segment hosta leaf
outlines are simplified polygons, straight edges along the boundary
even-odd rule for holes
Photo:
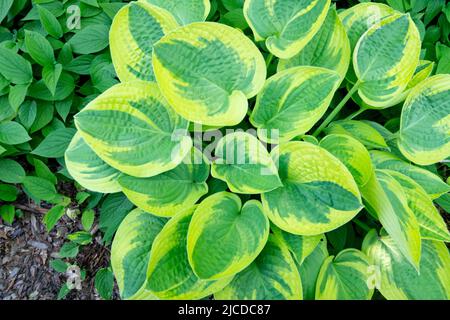
[[[420,226],[420,232],[422,239],[426,239],[450,242],[450,234],[447,228],[447,226],[439,212],[434,205],[432,201],[426,193],[424,189],[412,179],[398,172],[387,170],[390,175],[400,183],[405,193],[408,205],[415,215]]]
[[[421,165],[429,165],[443,160],[450,156],[450,75],[436,75],[424,81],[411,90],[411,92],[404,104],[402,112],[398,145],[403,155],[411,161]]]
[[[324,21],[331,3],[331,0],[278,0],[272,1],[246,0],[244,3],[244,14],[247,21],[253,31],[256,41],[264,40],[267,47],[271,53],[280,58],[287,59],[292,57],[305,47],[305,46],[314,36],[318,32]]]
[[[142,209],[153,214],[161,216],[172,216],[184,208],[189,208],[195,204],[200,197],[207,193],[208,189],[206,182],[209,174],[209,165],[203,157],[201,152],[194,148],[186,156],[184,160],[178,166],[171,170],[149,178],[140,178],[124,175],[118,179],[123,191],[130,201]]]
[[[411,178],[425,190],[432,199],[435,199],[446,193],[450,192],[450,186],[446,183],[437,175],[425,169],[412,165],[389,153],[380,151],[370,151],[371,157],[374,164],[378,169],[385,169],[397,171]]]
[[[351,136],[356,139],[369,149],[378,148],[384,149],[388,148],[387,144],[383,136],[374,128],[368,124],[364,122],[355,120],[342,120],[333,122],[326,130],[327,133],[332,134],[340,134],[347,135]]]
[[[65,163],[70,174],[79,184],[85,188],[96,192],[107,193],[113,193],[121,191],[121,188],[117,180],[121,173],[107,164],[97,156],[95,152],[86,144],[78,132],[73,138],[65,153]]]
[[[201,299],[223,288],[230,282],[231,278],[226,277],[216,281],[202,280],[195,275],[190,266],[188,260],[188,254],[186,249],[188,229],[196,206],[179,213],[170,220],[155,239],[150,256],[150,261],[147,273],[147,284],[146,288],[160,299]]]
[[[215,293],[214,298],[221,300],[302,300],[302,287],[300,277],[294,261],[286,245],[277,237],[270,235],[266,244],[263,250],[256,260],[241,272],[236,275],[229,285],[221,291]]]
[[[166,34],[178,27],[177,23],[169,13],[157,7],[140,2],[132,2],[121,9],[114,18],[110,32],[110,41],[111,55],[115,70],[120,80],[124,82],[135,80],[145,80],[150,81],[154,80],[154,75],[152,65],[152,57],[153,45]]]
[[[316,67],[294,67],[281,72],[268,79],[261,93],[258,95],[256,104],[250,118],[251,123],[258,128],[258,135],[261,140],[278,143],[277,139],[273,135],[278,132],[280,141],[284,142],[290,140],[298,135],[302,135],[312,128],[317,121],[324,115],[340,82],[340,76],[334,71]]]
[[[389,171],[381,170],[376,170],[375,174],[363,188],[361,188],[361,192],[365,201],[366,208],[377,217],[383,226],[396,243],[403,255],[417,268],[420,260],[420,250],[421,246],[420,227],[416,217],[414,213],[408,205],[406,194],[401,186],[389,173]]]
[[[279,174],[284,186],[261,195],[262,202],[271,221],[280,228],[291,233],[303,235],[316,235],[333,230],[351,220],[362,208],[360,195],[355,181],[346,167],[330,153],[321,147],[305,142],[290,142],[279,146],[272,151],[273,160],[279,163]]]
[[[394,14],[382,20],[379,24],[371,27],[360,39],[355,48],[353,59],[353,65],[357,79],[358,93],[364,102],[374,107],[383,108],[389,106],[392,101],[397,99],[405,89],[412,78],[419,61],[421,46],[420,36],[416,26],[408,14]]]
[[[377,288],[386,299],[393,300],[446,300],[450,299],[450,276],[448,271],[450,264],[450,257],[449,252],[444,243],[436,241],[423,240],[421,258],[419,268],[420,272],[417,271],[401,253],[396,244],[391,237],[387,236],[379,237],[374,229],[366,237],[363,244],[363,250],[367,255],[371,261],[378,269],[379,276]]]
[[[113,241],[111,251],[111,263],[122,299],[132,299],[134,295],[140,294],[145,291],[146,273],[149,262],[150,252],[155,239],[162,229],[166,222],[166,219],[154,216],[139,209],[135,209],[128,214],[122,222],[119,227]]]
[[[220,139],[216,146],[215,153],[216,159],[212,165],[211,173],[213,177],[226,181],[231,191],[235,193],[256,194],[269,191],[281,186],[281,182],[279,178],[277,169],[264,145],[251,134],[242,132],[231,133]]]
[[[350,171],[359,187],[363,186],[367,183],[374,173],[374,168],[371,161],[370,155],[366,148],[357,140],[349,135],[331,134],[322,139],[320,143],[320,147],[324,148],[340,160]]]
[[[241,271],[254,261],[263,249],[269,235],[269,222],[259,201],[251,200],[242,205],[240,198],[232,193],[221,192],[213,195],[202,201],[195,211],[189,229],[187,246],[189,261],[196,275],[203,279],[219,279],[227,276],[231,276]]]
[[[340,252],[336,257],[332,256],[328,257],[324,262],[321,268],[317,281],[315,298],[318,300],[370,300],[374,290],[368,287],[368,277],[369,265],[368,258],[361,251],[354,249],[347,249]]]
[[[277,71],[282,71],[289,68],[299,66],[315,66],[330,69],[336,71],[343,80],[349,67],[351,54],[349,41],[344,27],[338,16],[335,7],[330,7],[327,17],[318,33],[312,39],[298,54],[291,58],[285,60],[281,59],[278,64]]]
[[[302,264],[305,259],[312,253],[319,244],[324,235],[321,234],[313,236],[305,236],[295,235],[284,231],[272,224],[271,229],[274,235],[280,238],[287,246],[289,250],[298,264]]]
[[[266,75],[266,69],[264,59],[255,45],[239,31],[233,28],[213,22],[196,22],[180,28],[163,37],[153,48],[153,66],[158,85],[169,103],[183,117],[191,121],[213,126],[237,125],[245,117],[248,106],[247,98],[255,96],[262,88]]]
[[[134,82],[119,84],[109,89],[90,103],[79,113],[75,117],[75,123],[82,137],[101,159],[111,166],[127,174],[139,177],[146,177],[156,175],[174,168],[179,164],[192,147],[192,140],[187,136],[183,136],[183,131],[187,131],[188,122],[177,115],[167,103],[161,94],[156,84],[138,81]]]
[[[434,66],[434,62],[426,60],[420,60],[418,65],[415,71],[415,73],[413,77],[407,86],[407,89],[410,89],[414,87],[420,83],[425,80],[432,74]]]
[[[306,300],[314,300],[315,298],[316,282],[322,265],[325,260],[329,255],[327,248],[327,241],[325,236],[321,236],[319,243],[313,251],[301,264],[296,264],[301,278],[303,291],[303,298]]]
[[[180,25],[186,25],[193,22],[205,21],[209,13],[211,7],[210,0],[178,0],[174,1],[158,0],[142,0],[146,2],[165,9],[171,13],[175,18]]]

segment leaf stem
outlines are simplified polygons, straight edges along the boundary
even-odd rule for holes
[[[269,66],[273,58],[274,57],[272,53],[269,53],[265,60],[266,66],[266,67],[270,67]]]
[[[336,116],[350,99],[356,92],[359,89],[360,81],[356,82],[352,88],[342,100],[336,107],[322,123],[319,127],[313,134],[313,136],[317,137],[328,125]]]
[[[366,231],[367,232],[369,232],[372,228],[370,227],[365,223],[357,219],[353,219],[353,222],[362,229]]]
[[[347,120],[351,120],[353,119],[367,110],[369,109],[366,108],[360,108],[359,110],[353,113],[346,118],[344,119]]]

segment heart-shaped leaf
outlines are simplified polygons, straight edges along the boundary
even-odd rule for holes
[[[159,91],[158,86],[154,83],[139,81],[115,85],[99,96],[75,116],[75,123],[83,139],[95,152],[101,159],[111,166],[129,175],[140,177],[147,177],[156,175],[174,168],[181,162],[192,146],[192,141],[190,137],[184,135],[188,127],[188,122],[173,111]]]
[[[271,53],[278,57],[285,59],[291,58],[304,48],[306,44],[310,41],[319,30],[325,20],[331,1],[327,0],[278,0],[272,1],[246,0],[244,3],[244,14],[247,21],[253,31],[256,41],[260,41],[264,40],[267,47]]]
[[[348,169],[336,158],[326,150],[318,146],[304,142],[291,142],[281,145],[272,151],[273,160],[279,163],[279,174],[284,186],[261,195],[262,201],[270,220],[280,228],[291,233],[302,235],[316,235],[333,230],[350,221],[362,208],[360,194],[356,183]]]
[[[227,135],[218,141],[215,150],[216,159],[212,165],[211,173],[213,177],[226,181],[228,186],[233,193],[256,194],[270,191],[281,186],[281,182],[279,178],[277,168],[274,163],[267,150],[260,141],[251,134],[242,132],[235,132]]]
[[[248,105],[247,99],[255,96],[262,88],[266,75],[266,69],[264,59],[255,45],[238,30],[224,25],[212,22],[197,22],[177,29],[164,37],[153,47],[153,65],[158,85],[169,103],[180,115],[191,121],[207,125],[215,126],[236,125],[246,116]]]
[[[115,70],[119,78],[123,82],[138,80],[154,81],[154,74],[152,66],[152,59],[153,45],[165,35],[178,27],[178,25],[173,17],[163,9],[140,2],[133,2],[120,9],[114,17],[110,32],[110,41],[111,55]]]
[[[315,67],[296,67],[280,72],[268,79],[261,93],[258,95],[256,104],[250,118],[251,123],[258,128],[258,135],[261,140],[273,143],[279,143],[278,139],[282,142],[288,141],[297,136],[305,133],[312,128],[317,121],[323,116],[327,109],[340,82],[340,77],[336,72],[327,69]]]

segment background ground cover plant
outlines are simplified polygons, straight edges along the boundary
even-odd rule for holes
[[[166,221],[136,210],[129,214],[133,206],[122,193],[115,193],[108,196],[86,190],[79,185],[67,192],[63,186],[72,182],[62,157],[75,133],[72,116],[100,94],[119,82],[125,82],[131,79],[150,80],[154,78],[150,64],[140,64],[131,72],[120,62],[115,62],[118,80],[111,60],[118,61],[114,56],[114,46],[120,47],[127,38],[114,37],[118,43],[111,41],[112,60],[108,48],[108,32],[114,16],[124,4],[119,2],[95,1],[34,1],[32,7],[29,1],[11,2],[11,6],[5,5],[0,53],[3,63],[0,72],[3,85],[2,122],[4,133],[0,142],[5,151],[1,156],[2,203],[1,212],[3,220],[11,224],[26,196],[46,208],[52,208],[44,219],[49,230],[68,208],[77,207],[83,211],[81,231],[71,234],[60,258],[73,256],[79,246],[88,245],[92,240],[91,230],[95,207],[100,205],[100,228],[105,232],[103,240],[109,243],[122,219],[127,217],[116,238],[133,230],[131,226],[162,226]],[[334,122],[326,131],[329,136],[320,142],[320,147],[333,152],[341,143],[341,148],[350,145],[364,152],[364,148],[382,150],[371,152],[372,160],[377,168],[397,170],[409,174],[420,186],[404,177],[391,172],[378,175],[383,187],[399,192],[398,184],[413,185],[405,195],[431,197],[444,208],[448,203],[448,187],[442,180],[447,178],[446,164],[430,165],[423,170],[415,167],[405,167],[405,163],[383,152],[388,145],[396,156],[404,156],[396,148],[394,132],[398,131],[402,105],[379,110],[365,110],[367,106],[355,97],[356,102],[348,101],[338,118],[368,119],[373,122]],[[293,287],[276,297],[300,296],[298,283],[303,283],[303,298],[328,298],[337,292],[323,290],[315,293],[317,273],[321,269],[320,281],[326,289],[329,275],[328,269],[343,264],[343,274],[353,274],[366,268],[367,261],[356,249],[337,254],[345,248],[361,248],[362,237],[372,228],[380,229],[380,223],[364,212],[350,222],[326,234],[327,245],[322,243],[319,236],[296,238],[273,226],[266,250],[277,252],[284,242],[291,246],[291,253],[283,249],[280,254],[291,263],[286,275]],[[418,81],[428,77],[432,69],[435,74],[449,73],[449,35],[448,4],[444,1],[388,1],[391,7],[402,12],[409,12],[417,27],[422,44],[421,58],[424,72],[418,75]],[[167,23],[167,34],[176,24],[184,25],[204,19],[221,22],[241,29],[253,40],[252,31],[243,13],[243,1],[212,1],[209,13],[197,7],[188,10],[166,7],[173,15],[162,13],[160,23]],[[159,215],[171,216],[181,208],[168,206],[162,210],[160,203],[149,205],[149,193],[144,198],[136,191],[139,181],[130,176],[121,178],[113,190],[93,189],[102,192],[110,192],[122,189],[131,201],[150,212],[160,209]],[[227,177],[228,187],[217,179],[224,178],[218,166],[213,166],[213,178],[198,181],[198,192],[192,192],[188,202],[194,204],[205,192],[201,185],[209,185],[209,194],[229,188],[233,192],[243,191],[242,187],[231,181],[233,175]],[[269,76],[290,66],[288,62],[280,63],[264,46],[259,46],[265,58]],[[155,227],[145,245],[130,241],[127,248],[145,256],[150,252],[151,241],[162,228]],[[421,258],[413,241],[403,240],[403,257],[417,264]],[[81,14],[80,29],[66,30],[71,5],[77,5]],[[120,273],[115,273],[124,297],[130,297],[140,288],[136,287],[145,275],[133,273],[136,283],[130,288],[122,283]],[[245,203],[244,208],[251,207],[253,215],[258,216],[258,205],[247,201],[250,196],[231,196],[227,194],[224,198],[231,203]],[[434,260],[437,252],[445,256],[442,246],[433,247],[423,240],[422,259]],[[163,233],[169,235],[193,214],[188,211],[184,215],[172,220]],[[233,297],[249,298],[231,284],[217,296],[221,298]],[[111,289],[111,273],[106,269],[100,272],[99,288],[105,280],[108,293]],[[211,125],[234,125],[233,120],[226,116],[221,119],[205,119]],[[339,89],[331,105],[336,105],[352,87]],[[187,298],[201,298],[209,289],[203,287],[186,291],[196,294]],[[400,211],[412,220],[414,215],[409,204],[402,203]],[[401,230],[404,235],[417,237],[418,225]],[[172,298],[177,296],[154,288],[152,292],[163,298]],[[65,271],[67,266],[62,259],[53,263],[59,271]],[[337,1],[338,8],[350,7],[356,4],[348,1]],[[445,240],[448,233],[436,219],[439,228],[441,240]],[[250,118],[252,125],[260,127],[256,111]],[[202,118],[195,118],[196,114],[180,114],[190,120],[206,121]],[[379,195],[365,199],[375,207]],[[286,140],[303,133],[287,131]],[[336,16],[330,15],[325,23],[336,24]],[[304,126],[306,131],[319,120],[320,116]],[[312,136],[302,136],[302,141],[317,142]],[[384,249],[375,243],[370,247],[373,252]],[[362,290],[359,297],[369,297],[372,293]],[[421,203],[430,213],[430,200]],[[307,242],[308,247],[295,249],[302,241]],[[206,270],[202,277],[211,278],[211,270]],[[376,242],[373,233],[365,243]],[[356,183],[367,186],[367,181],[358,181],[355,176]],[[368,185],[367,189],[374,190],[380,185]],[[365,112],[359,115],[358,103]],[[80,177],[76,177],[80,185],[85,183]],[[384,293],[386,298],[399,296]],[[240,103],[247,98],[235,97]],[[277,55],[279,44],[272,51]],[[296,271],[295,263],[299,264],[300,272]],[[155,12],[165,12],[156,6]],[[237,115],[232,109],[227,115]],[[263,141],[271,137],[258,136]],[[232,274],[236,270],[221,270]],[[367,157],[354,162],[368,161]],[[154,1],[154,5],[168,5]],[[150,58],[152,53],[147,51],[145,55]],[[250,108],[256,102],[250,99]],[[266,236],[268,228],[260,233]],[[221,123],[223,118],[231,123]],[[176,98],[171,104],[178,105]],[[336,255],[334,260],[327,255]],[[399,266],[407,263],[401,260]],[[392,283],[389,279],[382,283]],[[438,277],[437,281],[446,282]],[[384,129],[375,123],[384,125]]]

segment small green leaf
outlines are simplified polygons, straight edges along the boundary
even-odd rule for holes
[[[16,53],[12,50],[4,47],[0,47],[0,74],[2,75],[9,81],[16,84],[26,84],[32,82],[32,70],[30,62]]]
[[[24,188],[33,196],[40,200],[50,201],[54,201],[57,196],[56,190],[53,184],[47,180],[39,177],[27,176],[23,181]]]
[[[65,208],[61,205],[57,205],[50,209],[45,215],[43,219],[43,222],[46,227],[48,233],[49,232],[50,232],[62,216],[63,216],[65,212]]]
[[[86,245],[92,242],[92,235],[88,232],[83,231],[79,231],[77,232],[76,232],[67,236],[67,238],[71,241],[80,245]]]
[[[41,178],[43,178],[49,181],[56,186],[57,180],[56,176],[51,172],[51,171],[45,163],[38,159],[33,159],[34,166],[36,171],[36,175]]]
[[[99,295],[105,300],[110,300],[112,297],[113,290],[114,284],[114,277],[112,272],[107,268],[103,268],[98,271],[97,272],[95,278],[95,287]]]
[[[68,268],[68,264],[60,259],[53,259],[55,260],[51,260],[49,264],[55,271],[62,273],[66,272],[67,268]]]
[[[76,243],[72,242],[68,242],[63,245],[60,250],[59,253],[60,258],[72,258],[76,257],[79,251],[79,247]]]
[[[4,184],[0,184],[0,200],[5,201],[11,202],[16,200],[17,198],[18,191],[17,190],[13,185]]]
[[[13,223],[15,215],[15,207],[12,205],[4,205],[0,207],[0,217],[6,222],[11,225]]]
[[[0,159],[0,180],[7,183],[21,183],[23,180],[25,176],[25,171],[21,165],[17,162],[11,159]]]
[[[10,9],[14,2],[14,0],[2,0],[0,4],[0,23],[6,17]]]
[[[42,66],[48,66],[53,65],[55,59],[52,46],[48,40],[43,36],[37,32],[25,30],[25,45],[29,54],[36,62]]]
[[[62,128],[54,131],[47,136],[32,153],[41,156],[51,158],[56,158],[63,157],[64,153],[68,146],[76,131],[75,129],[71,128]]]
[[[81,222],[85,231],[89,231],[91,228],[93,224],[95,217],[95,211],[91,209],[89,209],[84,211],[81,218]]]
[[[8,96],[8,100],[11,107],[14,111],[17,111],[22,103],[24,102],[29,86],[29,84],[19,84],[12,86],[11,84],[10,89]]]
[[[60,289],[57,296],[57,299],[60,300],[64,299],[65,296],[67,296],[67,294],[72,290],[68,288],[67,284],[64,284]]]
[[[45,84],[53,96],[55,95],[58,82],[62,72],[62,66],[63,65],[59,64],[52,65],[47,65],[43,67],[42,73],[42,77],[44,81]]]
[[[100,51],[104,49],[108,46],[108,40],[109,26],[101,24],[94,25],[90,25],[84,28],[74,35],[69,41],[70,44],[74,53],[82,54],[86,54],[95,53]]]
[[[56,38],[58,38],[62,37],[63,33],[62,27],[61,26],[54,14],[44,7],[40,5],[37,6],[38,9],[40,21],[41,21],[42,25],[47,32],[47,33]]]
[[[24,127],[16,122],[10,121],[6,122],[0,123],[0,143],[4,143],[6,144],[15,145],[19,144],[32,140],[31,139]]]

